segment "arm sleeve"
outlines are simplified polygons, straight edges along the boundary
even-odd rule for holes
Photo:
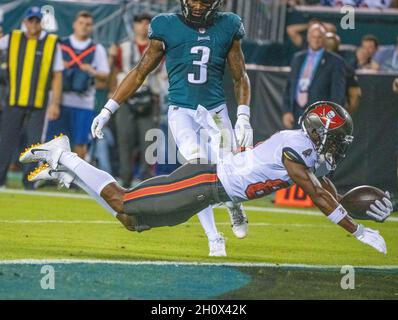
[[[9,34],[7,34],[0,38],[0,50],[6,50],[8,49],[9,39]]]
[[[100,44],[97,44],[95,53],[94,62],[94,66],[98,72],[108,74],[110,73],[110,69],[109,65],[105,48]]]
[[[347,88],[355,87],[359,87],[359,83],[357,75],[355,74],[355,70],[349,64],[345,63],[346,77],[346,82]]]
[[[236,40],[240,40],[244,38],[246,34],[245,28],[241,18],[237,15],[235,13],[233,16],[234,32],[233,39]]]
[[[59,72],[64,70],[64,63],[63,61],[61,49],[59,43],[57,43],[55,51],[53,66],[53,72]]]
[[[161,41],[165,43],[166,45],[166,36],[165,31],[167,31],[166,19],[167,18],[162,15],[158,15],[153,18],[150,25],[148,37],[152,40],[152,39]]]

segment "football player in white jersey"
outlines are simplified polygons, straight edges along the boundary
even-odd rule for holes
[[[118,219],[128,230],[141,232],[156,227],[177,225],[186,221],[202,209],[210,205],[227,201],[241,202],[261,197],[295,183],[309,195],[314,203],[333,223],[337,224],[353,235],[360,241],[383,253],[387,252],[386,244],[382,236],[376,231],[358,224],[350,218],[345,208],[339,203],[340,197],[331,181],[322,176],[335,168],[338,163],[345,155],[347,149],[353,140],[353,124],[350,115],[340,106],[331,102],[317,102],[307,108],[300,121],[302,129],[279,132],[254,148],[241,153],[222,158],[217,164],[186,164],[167,176],[161,176],[149,179],[130,190],[122,189],[109,174],[97,169],[70,152],[69,139],[64,135],[42,145],[37,145],[27,149],[20,157],[21,162],[45,161],[46,163],[31,174],[30,179],[34,181],[41,179],[57,179],[66,184],[73,182],[80,186]],[[392,206],[388,192],[382,201],[376,201],[366,213],[366,219],[382,222],[392,213]]]

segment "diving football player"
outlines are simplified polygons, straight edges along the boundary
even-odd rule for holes
[[[47,143],[30,147],[20,157],[20,161],[24,163],[43,161],[46,163],[30,175],[29,179],[33,181],[44,179],[57,179],[66,184],[73,182],[80,186],[116,217],[128,230],[141,232],[156,227],[177,225],[185,222],[191,217],[210,205],[228,201],[239,202],[259,198],[295,183],[309,195],[314,203],[327,217],[330,221],[342,227],[360,241],[383,253],[387,252],[385,241],[379,232],[358,224],[350,218],[345,208],[339,203],[340,197],[331,181],[317,173],[321,171],[325,174],[335,169],[340,160],[344,158],[348,147],[352,143],[353,122],[347,111],[340,106],[331,102],[317,102],[307,108],[300,120],[301,129],[280,131],[252,149],[236,154],[231,154],[217,164],[185,164],[169,175],[149,179],[130,190],[122,189],[109,174],[92,166],[70,151],[69,141],[66,136],[59,137]],[[375,201],[366,213],[367,219],[382,222],[392,213],[392,205],[387,192],[382,201]]]

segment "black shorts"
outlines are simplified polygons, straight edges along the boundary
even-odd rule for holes
[[[124,213],[132,216],[136,222],[135,231],[143,231],[155,227],[172,226],[186,222],[190,218],[210,205],[222,202],[231,201],[217,176],[217,167],[213,164],[193,164],[187,163],[179,168],[169,175],[154,177],[143,182],[134,188],[126,192],[124,199]]]

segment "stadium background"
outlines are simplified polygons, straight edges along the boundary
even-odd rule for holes
[[[250,78],[253,86],[253,124],[256,142],[268,137],[274,132],[281,129],[282,96],[289,70],[288,65],[295,50],[285,34],[287,24],[307,21],[314,17],[336,24],[343,44],[358,45],[362,35],[370,33],[375,34],[383,45],[394,44],[398,31],[398,12],[393,10],[358,9],[356,17],[357,29],[348,31],[340,29],[339,22],[342,16],[338,9],[307,6],[287,7],[279,1],[237,1],[227,1],[226,9],[239,13],[243,18],[248,34],[243,46]],[[370,184],[397,193],[398,106],[398,95],[392,92],[392,83],[398,74],[390,73],[369,74],[358,71],[359,80],[363,95],[358,112],[354,116],[356,140],[348,156],[333,178],[342,193],[357,185]],[[96,21],[94,39],[107,46],[126,39],[131,32],[131,21],[134,15],[145,10],[154,13],[179,10],[179,1],[37,1],[21,0],[17,1],[0,1],[2,24],[5,33],[20,26],[22,15],[30,5],[49,6],[54,9],[58,29],[56,33],[62,36],[70,35],[73,18],[78,11],[86,8],[93,14]],[[79,247],[76,252],[63,254],[54,252],[66,244],[55,244],[54,250],[45,249],[40,253],[33,251],[35,245],[45,245],[46,241],[33,243],[26,239],[5,245],[7,239],[16,232],[11,223],[4,222],[12,219],[11,211],[24,213],[23,203],[33,208],[30,219],[40,219],[53,218],[50,209],[39,209],[39,199],[21,196],[16,192],[9,192],[6,200],[2,199],[4,232],[2,241],[5,259],[49,258],[60,259],[73,257],[85,259],[89,258],[126,260],[147,259],[206,261],[200,253],[195,251],[190,257],[179,251],[182,243],[173,243],[171,248],[162,247],[163,255],[151,250],[151,235],[146,236],[136,244],[142,248],[132,248],[134,255],[101,251],[107,239],[101,236],[96,245],[90,242],[91,250]],[[294,247],[285,250],[295,250],[298,244],[303,245],[303,250],[298,250],[297,256],[280,254],[281,239],[275,239],[266,245],[275,245],[266,256],[247,254],[239,256],[240,252],[249,252],[254,248],[262,249],[260,244],[250,240],[243,245],[232,243],[231,256],[235,254],[237,262],[305,263],[334,266],[307,274],[302,278],[313,277],[315,281],[328,281],[337,275],[327,273],[336,269],[336,265],[347,262],[364,266],[368,265],[393,266],[398,264],[396,250],[391,260],[378,259],[375,254],[362,259],[361,254],[368,251],[359,249],[351,256],[337,245],[336,259],[316,257],[323,252],[321,244],[308,258],[305,249],[314,250],[306,241],[312,241],[301,236],[297,229],[290,234],[292,242],[298,241]],[[338,295],[339,291],[325,287],[319,288],[310,294],[304,289],[290,292],[292,297],[325,297],[352,298],[381,297],[396,298],[396,269],[378,274],[373,269],[367,273],[365,267],[363,276],[372,280],[366,283],[373,289],[380,286],[384,292],[362,290],[358,296]],[[232,270],[227,270],[232,278],[236,277],[236,283],[218,292],[206,292],[207,288],[202,288],[202,296],[194,292],[178,291],[182,285],[176,280],[176,294],[167,296],[151,292],[143,294],[137,298],[170,298],[247,297],[251,298],[286,297],[289,291],[269,292],[261,288],[253,288],[242,295],[228,293],[243,287],[250,281],[246,273],[233,274]],[[283,269],[268,269],[263,266],[249,272],[252,282],[264,280],[261,274],[274,275],[271,282],[288,285],[290,281],[300,283],[302,268],[293,273],[290,265]],[[15,277],[24,279],[30,268],[37,268],[34,264],[20,269],[18,274],[5,279],[6,284],[0,290],[1,297],[12,298],[21,296],[15,285]],[[84,215],[79,215],[79,219],[86,220],[94,225],[80,230],[96,237],[95,233],[103,231],[103,226],[94,222],[98,211],[94,204],[88,204]],[[273,211],[264,222],[261,211],[251,215],[254,223],[268,223],[276,220],[275,230],[288,230],[277,223],[291,221],[289,215],[277,214]],[[17,235],[37,236],[42,232],[50,232],[55,238],[66,233],[56,226],[52,231],[38,223],[39,228],[24,226],[18,229]],[[228,73],[225,82],[230,108],[231,120],[235,122],[234,97]],[[175,232],[184,239],[190,234],[189,227],[199,229],[193,233],[192,248],[200,232],[198,225],[194,223]],[[391,222],[383,231],[387,234],[386,241],[396,245],[395,223]],[[176,235],[167,230],[153,234],[157,245]],[[12,263],[2,268],[2,275],[15,272]],[[309,217],[298,218],[297,225],[310,222],[312,211],[308,211]],[[68,208],[67,200],[62,199],[55,206],[61,210]],[[88,272],[86,265],[78,266],[71,273]],[[108,298],[127,298],[124,293],[116,290],[119,294],[109,295]],[[130,235],[117,237],[120,242],[132,241]],[[215,283],[226,279],[226,272],[221,272]],[[68,239],[81,235],[68,229]],[[99,297],[94,291],[81,297]],[[26,296],[33,297],[39,293],[33,290]],[[166,270],[164,275],[175,274],[174,270]],[[255,230],[251,236],[261,235],[260,230]],[[102,273],[105,269],[97,268],[93,273]],[[20,207],[15,208],[15,201],[21,201]],[[148,274],[161,271],[149,269]],[[43,196],[47,201],[51,202],[52,198]],[[172,254],[163,253],[170,248]],[[202,279],[199,272],[195,279]],[[68,294],[57,297],[72,297]],[[334,234],[329,240],[336,240]],[[16,294],[6,296],[10,291]],[[22,246],[25,250],[15,250]],[[139,285],[134,290],[142,290]],[[263,290],[262,295],[255,290]],[[263,203],[254,203],[262,207]],[[320,229],[319,234],[327,229]]]

